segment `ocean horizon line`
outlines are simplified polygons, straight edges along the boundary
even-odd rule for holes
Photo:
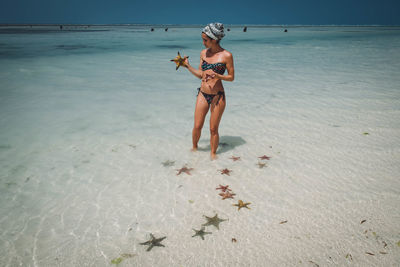
[[[122,26],[140,26],[144,27],[148,26],[155,27],[203,27],[205,24],[161,24],[139,23],[121,23],[99,24],[70,23],[0,23],[0,27],[18,27],[49,26],[77,26],[104,27],[111,26],[115,27]],[[400,27],[400,25],[394,25],[366,24],[359,25],[357,24],[321,24],[317,25],[311,24],[230,24],[226,23],[224,27]]]

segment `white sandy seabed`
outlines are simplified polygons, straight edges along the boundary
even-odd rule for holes
[[[209,161],[208,117],[197,153],[190,152],[196,79],[176,71],[169,65],[163,69],[165,77],[179,77],[167,95],[161,91],[140,94],[125,89],[130,80],[121,81],[112,94],[101,92],[91,93],[91,84],[77,94],[69,91],[45,92],[48,98],[31,100],[29,114],[17,114],[19,121],[12,125],[10,132],[20,124],[29,127],[30,133],[13,132],[2,144],[1,227],[0,266],[109,266],[121,259],[120,266],[398,266],[400,259],[400,100],[398,70],[394,63],[384,68],[375,61],[349,66],[330,64],[332,56],[340,56],[343,46],[333,51],[323,47],[304,46],[292,48],[270,47],[265,57],[253,58],[259,68],[249,68],[248,55],[236,51],[237,77],[235,83],[225,83],[228,104],[220,128],[221,142],[218,161]],[[216,214],[223,220],[218,231],[214,226],[206,226],[205,240],[193,235],[206,221],[203,215],[211,217]],[[167,236],[161,243],[166,247],[155,247],[149,252],[140,243],[148,240],[151,232],[157,238]],[[236,195],[234,199],[222,200],[216,189],[220,184],[229,186]],[[251,203],[249,209],[233,207],[239,199]],[[108,69],[110,78],[125,70],[124,66]],[[191,175],[175,171],[184,166],[193,168]],[[53,98],[58,100],[57,111],[49,112]],[[112,88],[114,81],[103,80],[101,86]],[[356,48],[347,55],[366,53]],[[230,175],[222,175],[220,169],[231,169]],[[172,166],[162,166],[166,160],[174,162]],[[267,164],[263,169],[258,166],[259,161]],[[163,82],[153,81],[155,85],[162,87]],[[270,156],[269,160],[258,159],[264,155]],[[238,156],[241,160],[233,161],[231,156]],[[85,83],[77,78],[72,83]]]

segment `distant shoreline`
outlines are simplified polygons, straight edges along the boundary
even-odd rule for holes
[[[11,23],[4,23],[0,25],[0,27],[41,27],[45,26],[52,27],[56,26],[57,27],[61,25],[64,26],[71,27],[156,27],[176,27],[183,28],[202,27],[205,25],[199,24],[69,24],[71,23],[64,24],[60,23],[54,24],[34,24],[36,23],[29,24],[25,23],[21,24]],[[315,27],[400,27],[400,25],[273,25],[251,24],[225,24],[225,27],[235,28],[238,27],[246,27],[244,26],[255,28],[279,28],[286,27],[284,28]]]

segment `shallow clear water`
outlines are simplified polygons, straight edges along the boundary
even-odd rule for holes
[[[400,149],[400,27],[308,27],[290,28],[286,34],[282,28],[251,28],[245,33],[239,28],[232,28],[221,44],[235,56],[235,82],[224,82],[228,104],[220,126],[221,143],[218,161],[209,162],[208,118],[203,129],[199,153],[190,153],[194,106],[199,80],[184,69],[176,70],[171,60],[178,52],[188,56],[192,65],[197,67],[202,43],[199,28],[170,28],[167,33],[161,27],[150,33],[149,27],[103,27],[59,29],[49,27],[17,29],[0,27],[0,266],[106,266],[122,253],[136,253],[135,257],[124,260],[121,265],[134,266],[219,266],[240,262],[260,267],[267,258],[273,265],[292,265],[310,261],[334,265],[346,263],[345,255],[351,251],[358,265],[393,264],[400,256],[395,244],[400,238],[398,230],[400,185],[398,181]],[[365,258],[365,240],[358,222],[366,216],[380,239],[375,236],[374,245],[385,240],[392,250],[383,258]],[[238,213],[228,200],[221,201],[214,188],[221,183],[229,183],[240,198],[252,202],[254,207],[248,214]],[[204,241],[190,236],[204,221],[202,215],[212,216],[215,212],[229,220],[216,231]],[[149,233],[167,237],[164,248],[155,248],[149,253],[139,244],[148,238]],[[257,168],[258,157],[265,154],[273,156],[266,169]],[[175,170],[186,164],[194,169],[192,176],[177,175]],[[285,230],[276,226],[287,217],[289,221],[298,223]],[[223,176],[217,171],[224,168],[233,169],[231,176]],[[174,166],[164,167],[161,163],[167,160],[175,161]],[[233,155],[241,157],[241,161],[234,162],[228,158]],[[339,233],[332,236],[325,233],[326,228]],[[239,240],[237,244],[230,242],[233,235]],[[268,237],[260,240],[260,232]]]

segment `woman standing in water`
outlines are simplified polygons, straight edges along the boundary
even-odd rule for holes
[[[203,30],[201,35],[205,49],[200,52],[200,64],[198,69],[193,68],[186,57],[185,62],[185,67],[195,76],[202,80],[201,85],[198,91],[194,117],[194,127],[192,133],[193,151],[197,150],[201,132],[207,112],[211,109],[210,126],[210,135],[211,159],[215,159],[219,141],[219,136],[218,129],[226,104],[226,99],[222,80],[227,81],[234,81],[234,67],[232,54],[220,46],[220,41],[224,36],[224,26],[220,23],[209,23]],[[228,74],[224,75],[226,69]]]

